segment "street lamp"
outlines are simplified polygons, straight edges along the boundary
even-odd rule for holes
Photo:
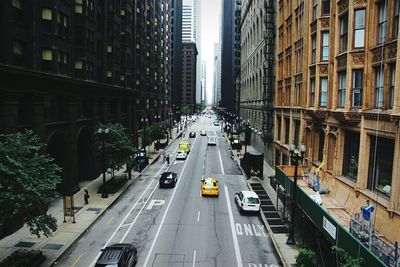
[[[249,134],[250,128],[250,122],[249,120],[245,121],[247,120],[244,121],[245,131],[245,153],[247,153],[247,146],[249,141],[250,133]]]
[[[147,133],[145,133],[146,127],[145,129],[146,125],[147,121],[148,123],[148,118],[141,118],[141,122],[143,123],[143,133],[142,148],[144,148],[146,150],[145,134]]]
[[[294,184],[292,197],[291,204],[292,207],[291,212],[291,222],[289,236],[286,242],[287,245],[295,245],[294,230],[295,221],[296,199],[297,184],[299,160],[303,163],[304,156],[306,151],[306,146],[303,144],[300,145],[298,149],[300,153],[301,154],[295,153],[296,147],[297,146],[293,143],[289,145],[289,151],[291,159],[295,166],[294,177]]]
[[[97,131],[102,141],[102,162],[103,180],[103,188],[101,197],[104,198],[108,198],[108,194],[106,188],[106,154],[105,143],[105,139],[109,132],[109,130],[107,127],[103,128],[100,127]]]

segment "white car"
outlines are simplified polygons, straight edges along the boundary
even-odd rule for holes
[[[208,140],[207,144],[210,145],[217,145],[217,136],[208,136]]]
[[[203,129],[200,133],[201,136],[206,136],[207,134],[208,133],[204,130]]]
[[[260,200],[256,193],[253,191],[240,191],[239,193],[235,193],[235,202],[238,207],[240,213],[247,212],[254,212],[258,213],[260,210]]]
[[[187,157],[187,153],[184,151],[178,151],[177,156],[176,154],[176,159],[179,160],[185,160]]]

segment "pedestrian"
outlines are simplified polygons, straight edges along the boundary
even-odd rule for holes
[[[165,162],[166,156],[165,157],[165,152],[162,153],[163,161],[164,162]]]
[[[88,191],[85,187],[84,192],[84,198],[85,204],[89,204],[88,199],[89,201],[90,196]]]
[[[168,166],[170,163],[170,159],[169,155],[167,155],[166,159]]]

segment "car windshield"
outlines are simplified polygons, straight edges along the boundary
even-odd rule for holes
[[[166,180],[170,180],[174,178],[173,177],[172,173],[168,173],[170,174],[165,174],[161,177]]]
[[[206,180],[204,186],[207,187],[212,187],[217,186],[217,183],[215,182],[211,182],[213,181]]]
[[[252,204],[259,204],[259,199],[254,197],[250,197],[248,198],[247,199],[247,203]]]

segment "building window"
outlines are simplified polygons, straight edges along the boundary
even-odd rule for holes
[[[344,148],[343,169],[343,176],[344,176],[354,181],[356,181],[358,172],[358,163],[360,143],[360,134],[356,132],[345,131],[345,144]]]
[[[321,12],[323,16],[328,15],[329,15],[330,11],[330,0],[322,0],[322,8]]]
[[[283,119],[285,120],[285,144],[289,144],[290,126],[290,119],[288,118]]]
[[[277,132],[277,140],[280,141],[281,141],[281,117],[277,117],[277,129],[278,127]]]
[[[381,2],[378,5],[378,44],[384,43],[386,41],[387,29],[386,30],[387,24],[387,7],[386,0]]]
[[[42,49],[42,66],[44,71],[50,71],[51,69],[51,63],[53,59],[53,54],[52,50],[48,49],[44,49],[43,51]]]
[[[354,24],[355,22],[354,29],[354,48],[362,48],[364,47],[365,39],[365,9],[361,9],[359,10],[355,10],[355,17]]]
[[[312,52],[311,63],[315,63],[316,61],[316,35],[313,35],[311,38]]]
[[[322,32],[321,49],[321,60],[324,61],[330,60],[329,59],[329,32]]]
[[[393,165],[394,149],[394,140],[375,136],[371,136],[370,156],[369,165],[369,170],[368,185],[370,190],[378,191],[384,195],[390,197],[391,190],[392,176]]]
[[[318,19],[317,18],[318,10],[318,0],[313,0],[313,7],[312,20]]]
[[[380,108],[383,107],[384,103],[384,76],[383,67],[377,67],[375,70],[375,106],[376,108]]]
[[[355,107],[361,107],[362,105],[362,92],[363,74],[363,70],[361,69],[357,70],[353,70],[353,78],[352,85],[353,83],[352,94],[353,92],[352,99],[352,106]]]
[[[75,0],[75,13],[82,14],[83,12],[83,0]]]
[[[338,106],[342,108],[345,106],[346,94],[346,71],[341,71],[343,72],[339,72],[338,79]]]
[[[311,106],[312,108],[315,104],[315,78],[311,78],[310,80],[311,90]]]
[[[48,8],[43,8],[42,10],[42,14],[43,30],[46,32],[51,32],[52,27],[52,10]]]
[[[320,97],[321,95],[320,102],[320,106],[322,107],[326,107],[327,105],[327,96],[328,82],[328,78],[324,77],[325,78],[320,78]]]
[[[336,139],[334,135],[333,134],[329,134],[328,137],[328,149],[327,158],[328,156],[327,165],[327,170],[333,170],[335,158],[335,153]]]
[[[318,156],[318,161],[322,163],[323,161],[323,155],[325,140],[325,131],[322,127],[319,131],[319,139]]]
[[[25,44],[22,42],[18,40],[14,40],[13,45],[13,60],[14,65],[19,66],[24,66],[25,60]]]
[[[346,14],[341,17],[340,18],[340,23],[339,21],[340,27],[340,37],[339,48],[339,52],[343,52],[347,51],[348,30],[348,15]]]
[[[389,107],[392,108],[394,103],[394,98],[395,80],[395,71],[396,67],[395,64],[391,64],[393,65],[390,65],[390,76],[389,99]]]
[[[400,0],[395,0],[394,9],[393,27],[392,31],[392,38],[397,40],[398,34],[399,27],[398,29],[399,24],[399,20],[400,6]]]
[[[294,120],[294,143],[297,147],[299,145],[299,141],[300,127],[300,121],[298,120]]]
[[[23,1],[21,0],[12,0],[13,14],[13,19],[17,21],[22,22],[23,20]]]

